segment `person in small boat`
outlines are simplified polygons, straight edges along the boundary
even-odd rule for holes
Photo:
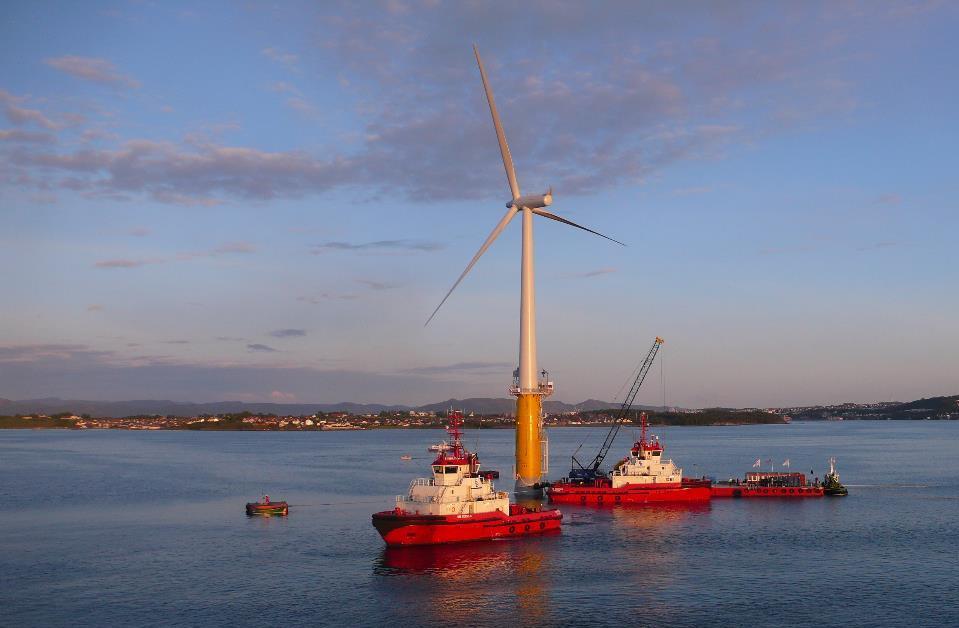
[[[265,505],[269,505],[270,503],[270,499],[268,495],[264,495],[263,498],[263,502]]]

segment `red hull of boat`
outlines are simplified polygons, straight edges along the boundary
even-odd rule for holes
[[[560,503],[591,505],[639,504],[681,502],[697,502],[708,501],[711,497],[710,489],[707,484],[700,486],[678,486],[674,484],[629,485],[619,488],[603,486],[557,483],[549,487],[547,494],[551,502]]]
[[[512,514],[495,513],[455,516],[413,515],[391,511],[378,512],[372,515],[372,523],[388,546],[427,545],[523,536],[560,530],[562,515],[558,509]]]
[[[711,489],[713,498],[805,498],[824,497],[824,489],[811,486],[799,487],[761,487],[739,486],[721,486],[713,485]]]

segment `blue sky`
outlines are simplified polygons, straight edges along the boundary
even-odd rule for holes
[[[0,397],[424,403],[452,397],[503,396],[517,357],[519,225],[515,220],[426,329],[422,324],[503,213],[509,194],[470,45],[477,43],[485,59],[524,192],[554,188],[555,212],[628,243],[625,248],[549,221],[536,222],[540,363],[554,374],[559,400],[611,399],[656,335],[666,337],[664,371],[667,403],[689,406],[772,405],[903,399],[959,392],[959,277],[954,146],[957,134],[957,9],[949,3],[520,3],[395,2],[378,3],[4,3],[0,25],[0,259],[5,269],[0,310]],[[649,404],[663,401],[658,372],[641,396]]]

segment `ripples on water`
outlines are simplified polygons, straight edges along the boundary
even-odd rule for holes
[[[422,548],[385,548],[369,521],[370,512],[388,508],[430,461],[424,447],[442,436],[437,432],[248,433],[0,431],[0,564],[3,625],[373,625],[660,625],[664,626],[959,625],[957,547],[959,543],[959,423],[832,423],[712,428],[670,428],[663,434],[668,453],[691,475],[741,476],[756,458],[791,459],[794,469],[824,474],[828,456],[837,455],[843,480],[853,490],[850,498],[783,501],[722,500],[694,507],[565,508],[563,532],[545,537]],[[468,434],[470,446],[478,438],[484,466],[511,473],[512,432],[499,430]],[[571,428],[551,431],[554,477],[563,474],[571,451],[587,436],[587,449],[600,443],[602,432]],[[292,504],[289,518],[246,518],[242,506],[265,492]],[[628,434],[615,447],[625,450]]]

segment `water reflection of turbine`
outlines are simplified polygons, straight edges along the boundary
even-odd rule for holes
[[[493,571],[501,569],[510,557],[510,542],[480,542],[419,546],[385,546],[377,568],[382,575],[400,575],[412,573],[427,574],[441,574],[445,578],[463,581],[479,580],[490,576]]]
[[[518,563],[518,574],[521,578],[517,588],[517,609],[519,617],[519,623],[524,626],[533,626],[545,624],[544,614],[547,608],[547,603],[542,575],[544,570],[546,558],[544,553],[539,550],[538,544],[524,544]]]
[[[647,504],[639,505],[618,505],[611,508],[615,529],[622,530],[632,530],[644,533],[659,531],[667,532],[680,526],[683,522],[696,515],[709,512],[712,505],[708,502],[680,502],[651,505]]]
[[[543,614],[548,612],[543,575],[548,563],[546,552],[552,540],[549,534],[536,538],[524,539],[523,542],[505,541],[466,543],[426,546],[387,546],[374,567],[374,574],[389,577],[411,577],[428,579],[428,587],[416,586],[416,594],[427,597],[415,600],[417,608],[433,614],[425,622],[432,624],[455,625],[467,617],[495,617],[499,620],[516,619],[505,622],[523,625],[536,625],[547,621]],[[493,583],[515,589],[517,605],[515,618],[504,618],[501,602],[495,601],[495,596],[482,594]]]
[[[511,557],[509,541],[415,546],[387,546],[374,568],[374,574],[395,578],[411,578],[414,586],[406,591],[403,602],[416,609],[415,618],[417,623],[452,626],[461,625],[466,617],[492,617],[502,614],[493,597],[478,594],[492,582],[498,580],[510,567]],[[397,623],[407,623],[402,616],[395,616]],[[398,587],[395,582],[388,587],[392,592]]]
[[[678,502],[677,503],[636,506],[617,506],[612,509],[612,528],[615,539],[611,542],[622,549],[628,549],[632,558],[633,573],[643,582],[655,582],[661,586],[673,582],[678,569],[675,565],[683,559],[681,547],[677,542],[683,535],[683,528],[689,525],[692,519],[710,511],[710,503]]]

